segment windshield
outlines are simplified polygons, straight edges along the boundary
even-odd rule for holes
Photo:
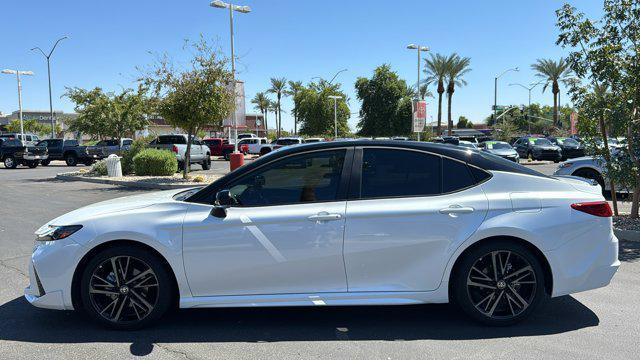
[[[486,145],[487,149],[493,150],[508,149],[512,149],[511,145],[507,144],[509,143],[499,142],[495,142],[497,143],[487,143]]]
[[[277,145],[289,145],[298,144],[300,143],[298,139],[278,139],[276,142]]]
[[[549,141],[549,140],[541,138],[530,138],[529,141],[532,145],[548,146],[553,144]]]
[[[558,138],[557,141],[559,144],[566,145],[578,146],[581,144],[575,140],[571,138]]]

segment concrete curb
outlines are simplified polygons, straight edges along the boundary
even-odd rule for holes
[[[107,184],[128,187],[149,189],[166,190],[190,188],[209,185],[207,184],[198,185],[192,184],[157,184],[145,182],[128,181],[107,179],[92,178],[86,177],[67,175],[61,174],[57,174],[55,178],[60,180],[69,181],[80,181],[92,183]]]
[[[526,161],[522,162],[521,160],[520,164],[523,165],[545,165],[554,164],[554,162],[552,161],[534,161],[528,162]]]
[[[614,233],[619,240],[629,241],[636,242],[640,242],[640,231],[628,230],[626,230],[614,228]]]

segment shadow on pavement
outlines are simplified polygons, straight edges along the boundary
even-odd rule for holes
[[[548,300],[545,305],[537,309],[536,314],[523,323],[510,327],[493,328],[480,325],[469,320],[454,307],[448,305],[391,306],[334,307],[312,308],[250,308],[181,310],[168,315],[156,326],[138,331],[124,332],[107,330],[87,320],[78,312],[35,309],[22,298],[17,298],[0,306],[0,340],[40,343],[86,343],[95,342],[130,343],[131,354],[140,356],[150,354],[155,343],[277,342],[289,341],[381,340],[386,341],[485,339],[556,334],[599,325],[599,320],[596,314],[572,297],[566,296]]]
[[[632,262],[640,260],[640,242],[620,241],[619,246],[619,261]]]

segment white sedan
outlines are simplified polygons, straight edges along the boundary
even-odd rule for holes
[[[81,309],[101,324],[120,329],[138,328],[159,319],[169,308],[293,306],[392,305],[453,302],[473,318],[490,325],[508,325],[528,317],[544,299],[606,286],[618,269],[618,241],[612,232],[611,211],[598,185],[575,178],[552,178],[490,154],[444,145],[414,142],[358,141],[327,142],[288,147],[242,167],[202,189],[158,192],[116,199],[91,205],[58,217],[36,230],[37,240],[30,262],[30,284],[25,291],[26,299],[35,306],[53,309]]]

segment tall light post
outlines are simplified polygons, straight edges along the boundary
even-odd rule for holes
[[[497,89],[498,79],[502,76],[508,72],[513,71],[517,72],[519,71],[519,67],[514,67],[516,68],[511,68],[504,71],[500,74],[495,77],[494,80],[494,121],[497,115]]]
[[[416,99],[419,100],[421,99],[420,84],[420,82],[421,52],[425,52],[429,51],[429,48],[425,46],[422,46],[414,44],[409,44],[408,46],[407,44],[407,49],[413,50],[417,50],[417,74],[416,95]],[[420,141],[420,132],[419,131],[417,136],[419,138],[416,140]]]
[[[342,99],[342,96],[338,96],[332,95],[327,97],[334,100],[334,139],[338,137],[337,120],[337,100]]]
[[[37,47],[32,48],[31,51],[39,50],[46,59],[47,63],[48,77],[49,100],[50,106],[50,112],[51,134],[51,138],[55,138],[55,123],[52,102],[51,76],[50,59],[55,49],[59,42],[69,37],[65,36],[56,41],[52,48],[48,54],[44,52],[41,48]]]
[[[215,0],[210,3],[210,7],[229,9],[230,29],[231,55],[232,75],[234,107],[232,114],[232,126],[234,130],[234,153],[238,153],[237,125],[236,112],[236,98],[235,67],[234,40],[234,29],[233,12],[236,11],[242,13],[247,13],[251,12],[251,8],[248,6],[243,6],[235,5],[230,3],[226,3],[220,0]]]
[[[31,71],[24,71],[18,70],[6,69],[1,71],[3,74],[7,74],[16,75],[18,88],[19,113],[20,130],[21,136],[21,141],[24,141],[25,138],[24,133],[23,121],[22,100],[21,94],[22,88],[20,75],[24,75],[28,76],[32,76],[35,74]]]
[[[530,110],[531,102],[531,91],[538,85],[543,82],[542,80],[538,82],[530,84],[530,86],[528,87],[522,84],[518,83],[510,83],[509,86],[519,86],[527,90],[528,92],[528,115],[531,116],[531,108]],[[527,121],[529,132],[531,134],[530,121]]]

